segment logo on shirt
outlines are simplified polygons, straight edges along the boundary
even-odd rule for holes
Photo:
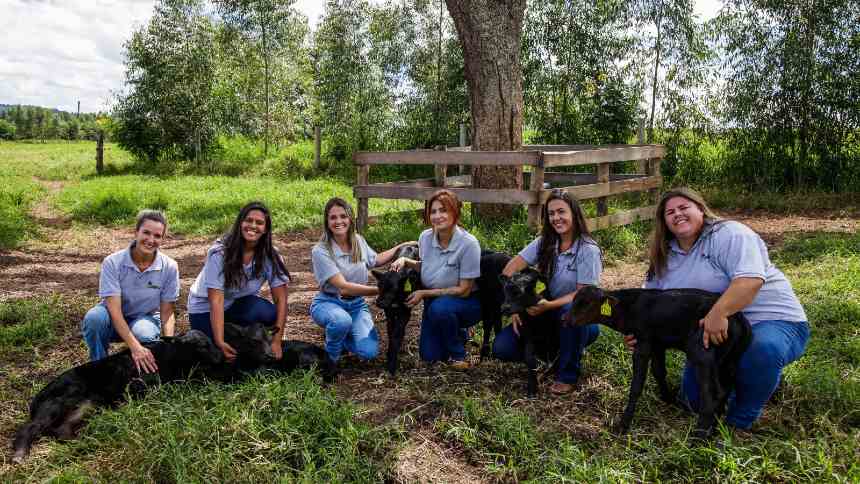
[[[160,285],[155,284],[151,281],[147,281],[146,288],[153,289],[160,289]]]

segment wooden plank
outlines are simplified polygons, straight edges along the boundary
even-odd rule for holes
[[[462,165],[484,165],[509,166],[536,165],[540,157],[540,153],[536,151],[469,152],[452,150],[448,151],[441,151],[428,150],[422,151],[370,152],[358,152],[353,155],[353,160],[356,165],[391,164],[420,165],[442,164],[451,165],[457,164]]]
[[[445,187],[446,183],[447,165],[434,164],[434,176],[435,186],[441,188]]]
[[[575,173],[553,172],[545,172],[544,181],[554,185],[581,185],[597,183],[597,175],[592,173]],[[635,173],[631,174],[610,174],[610,181],[626,180],[646,177],[649,175],[642,173]]]
[[[610,171],[611,163],[600,163],[597,168],[597,183],[608,183],[610,180]],[[599,218],[608,214],[608,197],[599,197],[597,201],[597,214]]]
[[[621,146],[590,150],[559,152],[544,152],[544,163],[545,167],[587,165],[608,162],[661,158],[665,156],[665,147],[661,145],[638,146],[634,145],[625,145]]]
[[[648,165],[648,171],[649,175],[656,176],[660,176],[661,172],[660,166],[661,162],[660,158],[657,158],[649,160]],[[659,187],[654,187],[650,192],[650,196],[652,203],[658,203],[660,198]]]
[[[448,188],[462,201],[481,203],[520,204],[536,204],[538,197],[534,192],[511,189],[486,189],[464,188]],[[357,199],[369,198],[426,200],[438,189],[433,187],[398,186],[374,184],[375,185],[358,185],[354,187],[354,195]]]
[[[445,182],[447,187],[467,187],[472,185],[472,179],[471,175],[458,175],[456,176],[450,176],[446,177]]]
[[[354,190],[355,197],[358,202],[358,211],[356,223],[356,228],[358,232],[363,233],[368,223],[368,197],[359,196]],[[356,185],[367,185],[369,182],[369,175],[370,165],[361,165],[357,167]]]
[[[611,181],[607,183],[600,183],[596,184],[564,187],[563,189],[573,195],[579,200],[583,200],[616,195],[623,193],[635,191],[643,191],[659,187],[663,179],[659,176],[652,176],[650,177],[619,181]],[[541,202],[545,201],[549,193],[547,192],[541,195]]]
[[[648,220],[653,219],[657,205],[652,205],[615,213],[607,216],[586,219],[586,223],[590,231],[604,229],[609,227],[625,225],[641,220]]]
[[[541,207],[540,198],[536,196],[535,199],[535,203],[533,203],[528,206],[527,220],[527,225],[532,228],[535,229],[539,228],[542,222],[541,217]],[[535,194],[542,193],[544,181],[545,169],[541,166],[537,166],[532,169],[530,180],[530,187],[531,193]]]

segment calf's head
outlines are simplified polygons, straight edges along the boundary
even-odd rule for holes
[[[406,245],[402,246],[396,253],[395,258],[405,257],[414,260],[419,260],[419,252],[417,243],[413,243]]]
[[[508,277],[503,274],[498,277],[501,281],[504,294],[504,302],[501,307],[502,314],[506,315],[510,315],[524,312],[526,308],[535,305],[542,297],[538,285],[541,281],[541,277],[538,271],[532,268],[527,268]]]
[[[373,269],[371,272],[376,280],[379,291],[379,295],[374,303],[382,309],[391,309],[403,307],[406,299],[412,292],[418,289],[419,281],[419,276],[418,272],[410,268],[404,268],[399,271],[389,271],[385,272]]]
[[[259,364],[264,364],[274,360],[274,355],[271,348],[272,337],[269,329],[259,323],[257,323],[244,327],[229,323],[225,323],[224,328],[224,336],[225,340],[237,353],[239,358],[251,362]]]
[[[170,343],[178,345],[182,349],[183,353],[190,355],[193,359],[201,363],[212,365],[220,364],[225,360],[221,351],[206,334],[198,330],[191,329],[184,334],[171,338]]]
[[[612,308],[618,303],[618,299],[605,293],[601,288],[594,286],[586,286],[578,290],[571,304],[571,308],[563,318],[563,322],[565,326],[577,325],[578,326],[601,322],[612,315]]]

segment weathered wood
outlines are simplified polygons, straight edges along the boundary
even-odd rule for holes
[[[580,200],[591,199],[610,196],[633,191],[644,191],[661,186],[662,180],[661,176],[653,176],[649,177],[620,181],[611,181],[607,183],[602,183],[587,185],[571,186],[562,188]],[[545,201],[548,196],[548,191],[541,194],[541,204]]]
[[[96,156],[96,166],[97,174],[102,174],[104,167],[104,133],[99,132],[97,137]]]
[[[611,163],[602,163],[597,166],[597,183],[608,183],[610,180],[610,171]],[[608,214],[608,197],[598,197],[596,209],[599,218]]]
[[[665,147],[661,145],[638,146],[624,145],[624,146],[594,149],[590,150],[559,152],[544,152],[544,167],[587,165],[599,163],[658,158],[665,157]]]
[[[537,229],[542,224],[541,215],[541,205],[539,197],[535,197],[537,202],[532,204],[528,205],[527,223],[529,227]],[[537,194],[542,192],[544,181],[544,168],[541,166],[537,166],[532,169],[530,183],[530,189],[532,193]]]
[[[597,175],[593,173],[574,173],[552,172],[545,172],[543,180],[553,186],[563,186],[578,185],[593,184],[597,183]],[[644,173],[622,174],[610,174],[609,181],[626,180],[647,177],[648,175]]]
[[[318,126],[314,126],[314,159],[313,166],[315,170],[318,170],[320,166],[321,156],[321,127],[317,125]]]
[[[652,205],[615,213],[607,216],[586,219],[586,223],[590,231],[598,230],[616,226],[626,225],[641,220],[648,220],[653,218],[657,206]]]
[[[447,165],[434,164],[434,176],[435,186],[441,188],[446,186]]]
[[[368,222],[368,197],[360,195],[357,190],[354,189],[354,195],[358,203],[358,211],[356,223],[356,229],[363,234]],[[370,165],[358,165],[357,170],[356,185],[369,185],[369,175]]]
[[[392,164],[421,165],[439,164],[452,165],[458,164],[463,165],[516,166],[537,164],[540,154],[536,151],[502,151],[482,152],[460,151],[455,150],[443,151],[424,150],[420,151],[368,152],[358,152],[353,155],[355,165]]]
[[[514,189],[487,189],[465,188],[448,188],[462,201],[478,203],[517,204],[537,204],[538,197],[534,192]],[[433,187],[399,186],[373,184],[375,185],[358,185],[354,187],[354,196],[358,199],[369,198],[427,200],[437,189]]]
[[[648,161],[648,171],[649,175],[654,176],[660,176],[660,165],[661,161],[659,158],[655,158]],[[651,202],[656,204],[659,200],[660,195],[659,190],[659,185],[649,191]]]

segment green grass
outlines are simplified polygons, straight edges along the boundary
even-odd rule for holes
[[[24,177],[18,176],[9,176],[1,175],[0,180],[0,249],[7,249],[17,247],[25,240],[36,233],[36,228],[28,214],[31,207],[44,190],[40,185]]]
[[[56,340],[55,327],[65,318],[63,312],[58,309],[59,298],[39,298],[12,300],[0,303],[0,349],[11,351],[18,349],[27,349],[37,346],[48,345]]]
[[[331,390],[320,387],[314,373],[308,372],[285,377],[277,375],[260,375],[228,388],[218,384],[195,385],[189,384],[165,385],[117,409],[100,412],[89,421],[80,439],[67,444],[51,443],[55,451],[48,459],[33,458],[6,478],[12,480],[23,480],[36,475],[63,482],[80,480],[105,482],[381,482],[387,473],[386,455],[403,439],[397,429],[383,426],[375,427],[357,420],[357,407],[337,398]]]
[[[30,178],[35,177],[44,180],[69,181],[94,176],[96,172],[95,160],[96,150],[96,143],[92,141],[49,141],[44,143],[34,142],[0,142],[0,173]],[[105,143],[105,165],[107,173],[114,173],[126,170],[134,163],[130,155],[113,143]]]

